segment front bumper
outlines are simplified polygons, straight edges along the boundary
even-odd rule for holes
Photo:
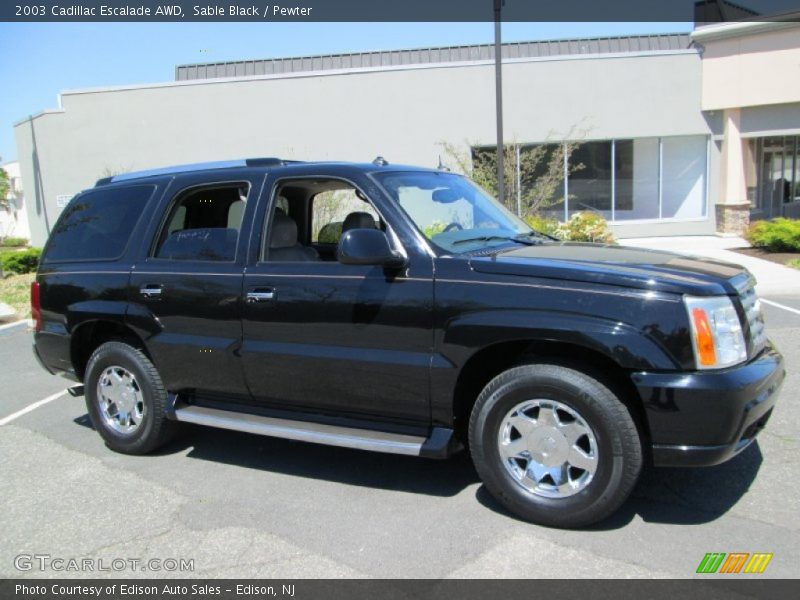
[[[708,466],[721,463],[735,456],[750,444],[769,419],[785,376],[783,357],[769,344],[760,355],[748,363],[720,371],[680,373],[634,373],[631,378],[643,401],[652,444],[652,459],[655,466]]]

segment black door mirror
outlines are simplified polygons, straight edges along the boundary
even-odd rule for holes
[[[355,265],[373,265],[394,268],[402,267],[405,263],[405,258],[392,249],[386,234],[382,231],[377,229],[353,229],[343,233],[338,243],[337,256],[340,263]]]

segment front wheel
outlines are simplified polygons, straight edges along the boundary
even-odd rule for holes
[[[472,411],[469,429],[470,449],[475,467],[490,493],[508,509],[525,520],[548,526],[568,528],[587,526],[609,516],[626,500],[635,485],[642,467],[642,449],[636,426],[627,408],[606,386],[583,372],[560,365],[536,364],[513,368],[498,375],[482,391]]]
[[[88,363],[84,380],[87,410],[94,427],[112,450],[128,454],[145,454],[168,442],[174,435],[178,424],[167,419],[165,411],[167,395],[158,372],[147,356],[140,350],[125,343],[113,341],[104,343],[95,350]]]

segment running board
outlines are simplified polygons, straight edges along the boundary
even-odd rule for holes
[[[387,453],[434,458],[445,458],[453,453],[457,448],[453,443],[453,430],[445,428],[433,428],[429,437],[418,436],[365,429],[277,418],[217,409],[203,406],[191,405],[177,402],[171,415],[177,421],[267,436],[320,444]]]

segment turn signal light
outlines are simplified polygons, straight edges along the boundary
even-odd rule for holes
[[[704,366],[711,366],[715,365],[717,361],[714,340],[707,313],[703,308],[692,308],[692,317],[695,331],[696,345],[699,363]]]

